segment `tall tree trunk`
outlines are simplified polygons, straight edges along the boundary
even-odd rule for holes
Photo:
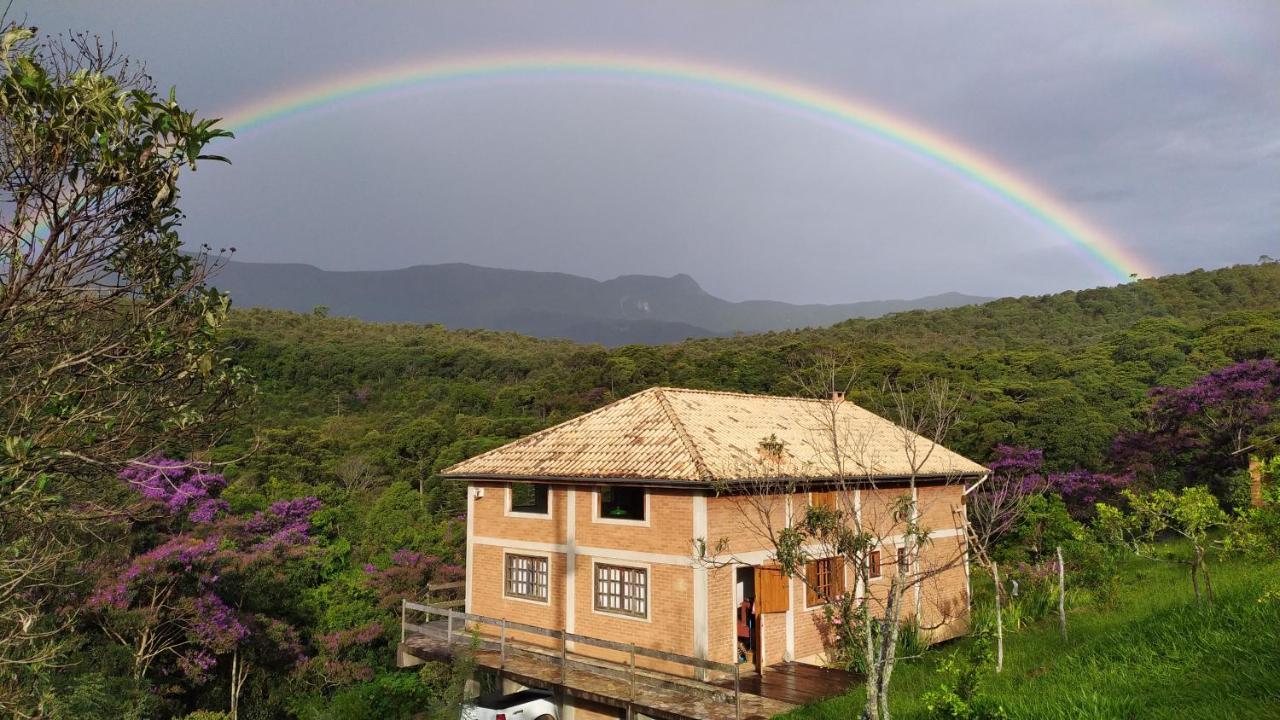
[[[1002,590],[999,575],[998,564],[993,560],[991,564],[995,595],[996,634],[997,644],[996,671],[1001,672],[1003,668],[1004,650],[1004,640],[1001,602],[1002,604]]]
[[[1190,572],[1192,585],[1196,600],[1198,606],[1203,604],[1200,588],[1198,575],[1199,563],[1198,550],[1197,554],[1190,565]]]
[[[1067,627],[1065,611],[1065,572],[1061,545],[1056,548],[1058,567],[1059,584],[1058,603],[1059,624],[1061,637],[1064,642],[1067,640]]]
[[[1196,554],[1197,562],[1204,580],[1208,605],[1212,607],[1214,600],[1214,594],[1212,586],[1211,579],[1203,548],[1197,546]]]

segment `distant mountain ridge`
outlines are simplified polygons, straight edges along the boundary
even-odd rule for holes
[[[832,305],[800,305],[774,301],[729,302],[706,293],[691,276],[681,274],[670,277],[627,275],[603,281],[562,273],[498,269],[465,264],[420,265],[396,270],[368,271],[328,271],[306,264],[228,262],[210,281],[218,289],[229,292],[237,307],[263,307],[305,312],[323,304],[335,315],[385,322],[439,323],[451,328],[478,328],[514,331],[545,338],[562,338],[608,345],[669,343],[686,339],[830,325],[851,318],[869,318],[906,310],[944,308],[986,302],[991,298],[949,293],[910,300],[885,300]]]

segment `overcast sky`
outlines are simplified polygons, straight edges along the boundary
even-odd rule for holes
[[[944,169],[868,136],[774,107],[697,89],[563,78],[424,87],[414,92],[300,116],[217,147],[234,165],[206,165],[183,181],[187,242],[237,246],[239,260],[305,262],[331,269],[369,269],[446,262],[569,272],[602,279],[622,274],[690,274],[710,292],[727,298],[827,302],[918,296],[951,290],[990,295],[1033,293],[1114,283],[1114,278],[1067,240]],[[177,85],[180,101],[215,116],[261,98],[352,72],[482,52],[558,50],[685,58],[791,80],[891,111],[980,152],[1040,186],[1163,273],[1280,256],[1280,4],[1272,0],[1143,1],[843,2],[549,2],[308,2],[133,0],[16,0],[12,13],[47,31],[88,30],[114,37],[125,52],[145,61],[159,86]]]

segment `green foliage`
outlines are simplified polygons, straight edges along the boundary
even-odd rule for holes
[[[417,674],[410,672],[388,672],[379,675],[369,682],[353,685],[339,691],[329,700],[327,707],[317,708],[299,714],[303,720],[409,720],[433,704],[438,699],[433,686],[422,682]]]
[[[1078,605],[1069,611],[1070,641],[1062,643],[1055,618],[1050,616],[1006,637],[1005,671],[981,676],[979,695],[1002,707],[1011,720],[1131,720],[1177,720],[1206,717],[1240,720],[1273,717],[1280,685],[1280,591],[1280,564],[1273,560],[1264,563],[1228,556],[1218,562],[1219,600],[1212,612],[1194,604],[1184,591],[1185,577],[1180,566],[1129,555],[1121,564],[1117,595],[1112,606]],[[915,720],[930,718],[925,696],[938,689],[941,666],[950,653],[943,650],[902,666],[895,673],[894,717]],[[859,715],[863,702],[861,689],[855,688],[849,694],[801,708],[786,716],[789,720],[842,720]],[[962,658],[975,639],[972,635],[948,647]],[[975,592],[983,585],[975,578]]]
[[[989,635],[981,634],[974,638],[967,649],[967,656],[962,662],[954,652],[942,662],[938,672],[945,678],[943,684],[937,689],[924,694],[923,702],[928,720],[1007,720],[1008,716],[1002,706],[982,694],[981,687],[983,676],[995,662]]]

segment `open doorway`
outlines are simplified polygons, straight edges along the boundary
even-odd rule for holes
[[[748,566],[736,567],[735,586],[734,621],[736,632],[735,661],[740,664],[757,665],[759,621],[756,607],[755,568]]]

